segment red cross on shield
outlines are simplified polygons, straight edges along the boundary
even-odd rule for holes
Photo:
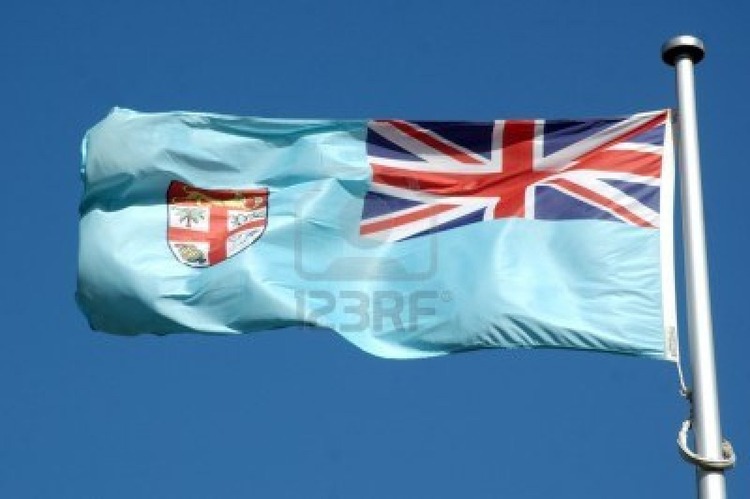
[[[198,188],[179,181],[172,181],[167,192],[168,220],[168,243],[176,259],[190,267],[206,267],[215,265],[241,252],[260,238],[264,232],[267,224],[268,200],[268,190],[264,188],[244,190],[225,189],[213,190]]]

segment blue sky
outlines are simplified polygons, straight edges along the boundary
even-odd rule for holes
[[[709,51],[697,74],[706,218],[723,428],[739,454],[739,467],[727,474],[729,497],[750,497],[750,363],[744,359],[750,347],[745,315],[750,229],[741,212],[749,179],[742,123],[749,112],[742,95],[750,85],[747,33],[750,9],[740,1],[525,2],[331,1],[282,0],[274,2],[11,2],[0,19],[1,97],[5,117],[0,124],[7,180],[2,193],[4,278],[1,302],[5,324],[0,340],[0,496],[12,498],[254,497],[282,498],[689,497],[694,491],[693,470],[679,459],[674,441],[687,407],[679,396],[675,369],[669,363],[602,354],[553,351],[486,351],[421,361],[384,361],[362,353],[331,333],[286,331],[236,337],[175,336],[126,338],[91,332],[74,303],[77,257],[80,143],[83,133],[116,105],[147,111],[183,109],[276,117],[475,119],[620,115],[675,105],[674,73],[660,61],[659,47],[668,37],[685,32],[703,37]]]

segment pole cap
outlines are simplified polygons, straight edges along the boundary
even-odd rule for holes
[[[663,44],[661,51],[662,59],[666,64],[674,66],[678,58],[686,55],[695,64],[699,63],[705,56],[705,50],[703,41],[696,37],[689,35],[681,35],[672,38]]]

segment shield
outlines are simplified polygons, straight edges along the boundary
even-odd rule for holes
[[[175,257],[181,262],[192,267],[206,267],[215,265],[237,254],[248,247],[260,238],[266,228],[268,207],[268,190],[264,188],[245,190],[211,190],[194,187],[179,181],[172,181],[169,186],[167,194],[168,216],[168,243]]]

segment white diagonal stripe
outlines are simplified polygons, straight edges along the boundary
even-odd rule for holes
[[[422,161],[417,160],[413,161],[399,159],[385,158],[377,156],[368,156],[368,160],[371,165],[404,170],[423,172],[446,173],[477,173],[484,174],[498,171],[497,167],[489,162],[481,165],[468,165],[463,163],[459,163],[445,155],[432,155],[427,157]]]
[[[437,195],[422,191],[414,190],[386,185],[377,183],[373,183],[370,187],[370,191],[413,201],[430,204],[475,205],[493,206],[499,201],[500,197],[461,196],[455,197]]]
[[[633,151],[645,153],[650,153],[655,154],[661,156],[663,150],[663,146],[651,144],[631,142],[621,142],[613,145],[606,149],[611,150],[616,150]]]
[[[369,124],[369,129],[405,150],[426,161],[431,157],[437,155],[450,159],[455,168],[461,167],[472,166],[451,158],[449,155],[432,147],[425,143],[406,134],[387,121],[376,121]],[[447,146],[457,150],[482,164],[488,163],[487,158],[477,154],[430,131],[407,122],[403,121],[399,122],[417,130],[446,145]]]
[[[566,175],[555,176],[557,178],[566,180],[601,195],[609,200],[642,219],[648,222],[655,227],[659,227],[659,213],[653,210],[649,207],[643,204],[637,199],[610,185],[596,178],[579,176],[569,177]],[[571,195],[588,203],[595,204],[615,216],[622,219],[622,217],[615,212],[609,207],[601,205],[594,200],[582,197],[575,193],[569,191],[563,186],[550,182],[551,185],[562,190]],[[540,185],[545,185],[551,179],[548,179]]]

